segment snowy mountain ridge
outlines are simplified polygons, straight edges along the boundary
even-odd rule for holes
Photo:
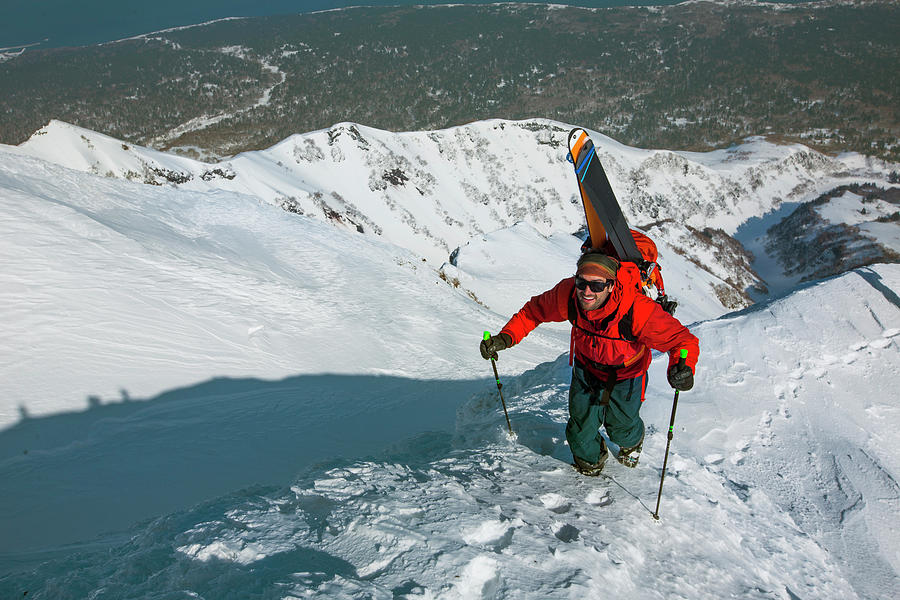
[[[849,270],[857,266],[879,262],[900,262],[900,188],[881,189],[876,186],[842,186],[819,198],[798,208],[793,214],[771,230],[767,247],[768,254],[777,255],[786,275],[804,281],[819,279]]]
[[[667,286],[680,297],[679,314],[702,342],[695,389],[681,395],[659,523],[652,519],[672,400],[663,357],[654,358],[642,412],[649,434],[637,470],[611,463],[602,479],[583,479],[569,467],[565,436],[568,326],[541,326],[497,362],[516,439],[507,438],[493,374],[476,349],[483,330],[496,331],[524,300],[570,274],[580,243],[566,228],[545,233],[527,221],[471,236],[444,272],[387,234],[362,235],[321,215],[289,213],[256,194],[213,187],[195,177],[185,184],[156,186],[97,176],[31,156],[22,148],[0,147],[0,457],[0,596],[57,599],[93,597],[530,599],[595,597],[612,593],[638,598],[884,598],[900,584],[899,455],[892,441],[900,423],[895,389],[900,385],[900,265],[878,265],[805,286],[782,298],[730,314],[708,291],[717,279],[688,256],[666,253]]]
[[[130,145],[100,134],[54,120],[18,148],[25,153],[86,172],[154,184],[169,184],[196,191],[223,190],[245,193],[295,213],[312,216],[369,235],[380,236],[439,265],[447,260],[452,251],[477,236],[524,221],[545,235],[562,231],[573,233],[583,227],[583,211],[570,167],[566,163],[566,136],[571,126],[549,120],[509,121],[494,120],[433,132],[391,133],[346,122],[324,130],[291,137],[267,150],[244,153],[216,165]],[[727,263],[715,257],[730,245],[697,230],[720,229],[731,235],[749,218],[761,216],[787,202],[806,202],[838,185],[864,181],[886,182],[894,165],[852,154],[830,158],[799,145],[779,146],[755,138],[733,148],[701,154],[629,148],[595,132],[591,135],[629,222],[644,229],[658,225],[651,233],[661,244],[661,264],[665,265],[673,248],[698,257],[717,281],[709,289],[727,310],[749,305],[746,290],[765,286],[749,266],[749,258]]]

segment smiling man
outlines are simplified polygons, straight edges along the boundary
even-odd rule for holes
[[[673,388],[683,391],[691,389],[699,351],[698,339],[658,304],[640,292],[640,275],[634,263],[622,263],[603,253],[588,251],[578,260],[576,276],[563,280],[552,289],[532,298],[512,317],[499,334],[481,342],[480,350],[484,359],[497,358],[497,353],[518,343],[540,323],[568,321],[572,323],[570,362],[574,366],[569,394],[569,418],[566,430],[566,437],[574,458],[574,466],[582,475],[599,475],[610,453],[599,429],[603,425],[610,440],[620,448],[615,458],[625,466],[633,467],[637,465],[644,437],[644,424],[639,415],[653,349],[669,353],[668,381]],[[678,363],[680,349],[689,351],[684,365]]]

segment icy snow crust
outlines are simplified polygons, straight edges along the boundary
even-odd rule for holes
[[[508,439],[492,373],[475,349],[484,328],[495,332],[523,300],[570,274],[579,243],[562,229],[548,235],[530,222],[474,234],[458,254],[459,289],[404,245],[273,207],[264,198],[235,190],[144,185],[86,174],[0,146],[0,413],[0,597],[39,598],[575,598],[617,596],[640,598],[889,598],[900,582],[896,432],[900,426],[900,266],[863,268],[736,314],[708,302],[707,273],[672,253],[665,276],[702,343],[696,388],[681,395],[659,522],[652,519],[673,396],[665,381],[666,358],[655,357],[642,413],[649,429],[640,465],[630,471],[611,461],[604,478],[586,479],[572,471],[564,438],[569,373],[567,327],[541,327],[497,363],[516,436]]]

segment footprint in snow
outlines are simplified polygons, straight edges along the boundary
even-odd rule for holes
[[[718,465],[722,463],[725,459],[723,455],[715,453],[717,454],[710,454],[704,457],[704,462],[710,465]]]
[[[858,352],[852,352],[842,357],[842,361],[847,365],[853,364],[855,362],[859,359],[860,355]]]
[[[851,353],[844,357],[845,362],[849,362],[847,359],[854,356],[858,357],[858,352],[866,348],[879,349],[887,348],[894,340],[892,339],[900,334],[900,329],[887,329],[882,332],[881,337],[874,340],[861,342],[854,344],[850,347]]]
[[[740,362],[736,362],[732,366],[725,378],[724,384],[728,386],[738,386],[744,384],[747,375],[752,370],[748,364]]]
[[[560,524],[554,528],[554,535],[561,541],[565,543],[570,543],[578,539],[580,535],[580,530],[577,528],[569,524]]]
[[[886,348],[892,344],[893,340],[891,337],[883,337],[881,338],[870,342],[870,346],[877,349],[882,349]]]
[[[736,450],[729,458],[731,464],[737,466],[743,464],[746,458],[747,453],[751,446],[750,442],[746,440],[740,440],[735,446]]]

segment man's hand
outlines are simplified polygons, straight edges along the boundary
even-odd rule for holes
[[[675,310],[678,304],[677,301],[670,299],[665,295],[658,297],[656,301],[659,303],[664,311],[671,315],[674,315]]]
[[[694,381],[693,373],[690,367],[686,365],[676,365],[670,367],[667,373],[667,379],[672,388],[681,391],[688,391],[693,387]]]
[[[481,341],[480,348],[481,354],[485,360],[492,359],[496,360],[498,356],[497,352],[503,350],[512,346],[512,338],[507,334],[502,333],[488,338]]]

